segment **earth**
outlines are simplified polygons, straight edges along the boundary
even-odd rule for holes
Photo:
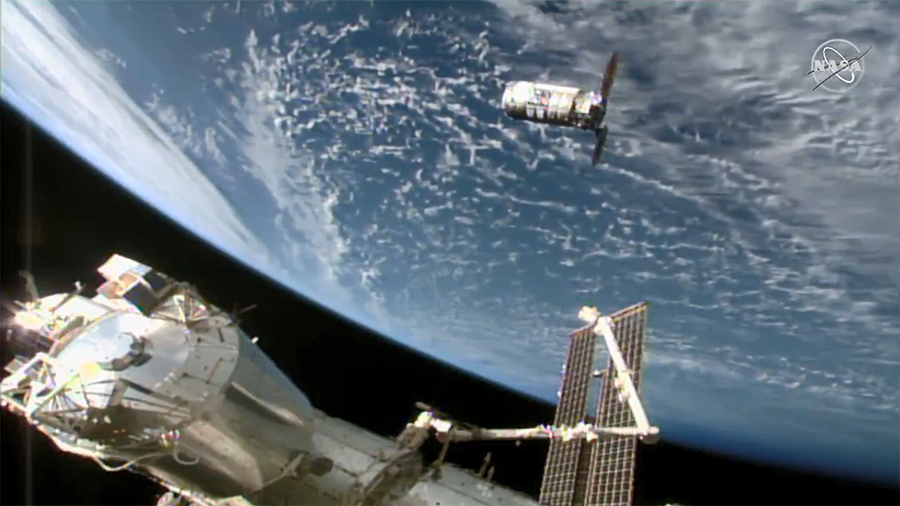
[[[124,187],[230,255],[298,292],[390,338],[531,395],[554,402],[568,332],[581,325],[575,315],[584,304],[610,311],[647,299],[651,305],[644,397],[651,417],[670,440],[772,462],[791,462],[845,475],[895,481],[900,473],[900,353],[898,316],[900,272],[900,96],[895,92],[900,66],[897,2],[679,2],[622,4],[609,2],[62,2],[6,1],[2,6],[2,97]],[[590,168],[591,136],[583,132],[519,122],[505,117],[498,104],[507,81],[532,80],[594,89],[612,50],[621,50],[620,75],[610,99],[608,150],[599,166]],[[854,87],[821,89],[808,73],[819,44],[839,38],[870,49]]]

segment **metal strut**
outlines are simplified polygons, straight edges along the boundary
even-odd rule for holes
[[[579,314],[579,318],[588,323],[594,325],[593,329],[595,333],[602,335],[610,355],[611,360],[616,370],[616,376],[614,380],[619,387],[621,392],[631,411],[637,426],[638,436],[647,443],[654,443],[660,431],[657,427],[651,426],[640,398],[631,376],[631,373],[625,361],[613,331],[613,323],[611,318],[607,316],[601,316],[598,310],[592,307],[583,307]]]

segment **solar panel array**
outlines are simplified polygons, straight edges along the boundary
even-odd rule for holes
[[[548,506],[630,506],[633,499],[634,471],[637,441],[632,436],[588,443],[581,439],[567,441],[551,440],[542,483],[539,503]],[[594,350],[597,339],[592,326],[577,331],[571,335],[554,426],[573,426],[584,419],[594,364]],[[641,303],[611,314],[614,335],[631,374],[635,388],[639,391],[643,351],[647,320],[647,303]],[[613,380],[616,376],[616,369],[610,359],[600,390],[600,397],[594,419],[598,425],[608,427],[630,427],[636,424],[627,403],[620,402],[619,390]]]
[[[605,440],[592,445],[592,455],[587,490],[587,505],[622,506],[631,506],[633,499],[634,473],[637,439],[633,437],[624,437]],[[622,310],[612,316],[614,335],[630,372],[636,390],[640,392],[640,379],[647,318],[647,304],[643,303]],[[610,361],[604,383],[600,389],[601,395],[595,415],[599,425],[606,427],[633,427],[636,423],[627,403],[620,402],[618,388],[612,380],[616,375],[615,367]]]
[[[562,384],[559,394],[559,401],[554,420],[554,426],[574,426],[584,419],[587,407],[588,394],[594,362],[594,353],[596,337],[591,326],[572,333],[563,374]],[[543,477],[539,500],[541,504],[552,506],[574,506],[576,483],[580,468],[584,468],[589,462],[590,455],[582,453],[582,448],[586,443],[579,439],[565,441],[558,439],[551,440]]]

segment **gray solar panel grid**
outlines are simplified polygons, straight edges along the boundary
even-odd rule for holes
[[[586,505],[595,506],[631,506],[633,499],[634,473],[637,439],[632,437],[610,439],[601,441],[593,447],[586,496]],[[639,393],[647,318],[648,304],[641,303],[622,310],[612,315],[613,329],[619,348],[628,367],[635,387]],[[629,427],[637,424],[627,403],[621,401],[619,389],[612,379],[616,377],[616,368],[610,360],[598,404],[596,419],[601,426],[610,427]]]
[[[594,362],[594,351],[596,344],[596,336],[591,326],[574,332],[571,336],[559,396],[559,400],[554,421],[554,426],[573,426],[584,420],[587,406],[588,394]],[[552,506],[573,506],[574,495],[579,474],[586,478],[586,473],[580,473],[578,469],[587,467],[589,454],[583,455],[582,446],[588,443],[580,439],[565,441],[558,439],[552,439],[550,444],[544,472],[539,500],[541,504]]]
[[[539,500],[542,505],[555,506],[630,506],[633,499],[634,470],[637,441],[636,437],[616,437],[592,443],[579,439],[569,441],[551,440]],[[598,339],[604,339],[596,335],[593,324],[572,334],[568,348],[554,424],[558,426],[571,426],[583,421],[594,375],[595,348]],[[620,351],[636,391],[639,392],[642,361],[647,321],[647,303],[640,303],[618,311],[609,317],[615,342]],[[618,372],[610,356],[602,383],[598,388],[599,398],[592,422],[601,427],[634,427],[638,424],[616,380]],[[588,321],[599,316],[594,308],[582,308],[588,311],[587,316],[578,315]],[[643,408],[638,405],[635,409],[643,412]]]

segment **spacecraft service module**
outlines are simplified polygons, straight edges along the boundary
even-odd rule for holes
[[[608,133],[604,120],[607,110],[609,96],[616,76],[618,65],[618,52],[614,52],[610,60],[600,84],[600,91],[590,91],[577,88],[550,84],[520,81],[507,84],[502,97],[502,106],[507,116],[531,122],[570,127],[593,131],[596,139],[591,161],[592,165],[597,164],[604,150]]]
[[[239,327],[234,317],[205,301],[195,287],[116,254],[98,269],[106,281],[92,298],[84,295],[80,283],[72,293],[41,296],[29,274],[25,274],[30,301],[5,305],[13,312],[11,335],[16,357],[5,366],[6,376],[0,384],[3,408],[25,418],[61,450],[91,459],[107,471],[131,470],[167,488],[157,505],[196,506],[270,504],[311,505],[538,505],[532,498],[490,482],[494,471],[487,462],[477,474],[443,462],[447,447],[454,441],[548,439],[551,443],[539,504],[554,505],[631,505],[636,440],[652,442],[660,431],[649,424],[638,394],[647,305],[642,303],[604,318],[594,308],[584,308],[579,316],[589,325],[572,335],[555,424],[523,429],[483,429],[454,421],[423,403],[420,415],[394,439],[385,438],[316,410],[296,386]],[[585,421],[588,384],[598,377],[604,382],[596,416]],[[444,445],[440,458],[426,466],[419,447],[432,436]],[[603,341],[609,352],[608,366],[602,373],[593,369],[595,341]]]

